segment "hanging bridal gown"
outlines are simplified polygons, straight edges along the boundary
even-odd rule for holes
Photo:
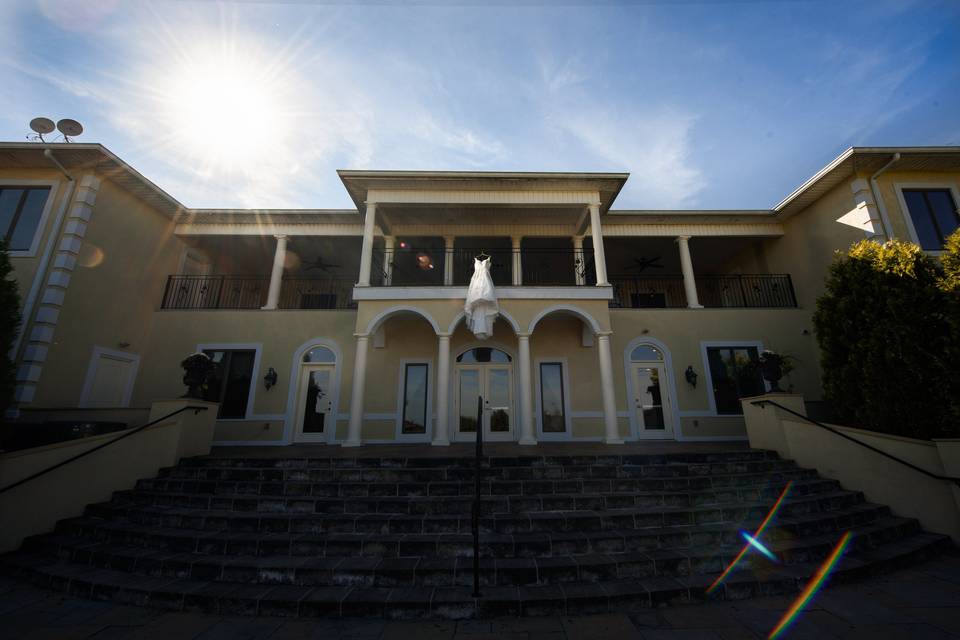
[[[471,279],[468,289],[464,307],[468,327],[478,339],[485,340],[492,335],[494,322],[499,313],[499,309],[494,286],[490,273],[490,257],[483,260],[475,259],[474,273]]]

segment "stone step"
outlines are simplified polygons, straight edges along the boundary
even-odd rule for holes
[[[472,555],[472,538],[470,532],[425,534],[369,533],[290,534],[286,533],[234,533],[195,531],[84,517],[61,521],[56,528],[59,534],[87,539],[93,542],[105,542],[148,549],[213,555],[343,557],[463,557]],[[636,551],[661,548],[675,549],[696,546],[736,546],[742,542],[740,529],[754,531],[760,522],[760,517],[750,520],[716,524],[618,529],[578,532],[546,532],[507,534],[484,533],[481,537],[481,554],[485,557],[531,557]],[[784,514],[778,515],[776,528],[768,530],[767,539],[796,539],[835,532],[870,523],[890,515],[886,506],[862,503],[834,512],[822,512],[789,516]]]
[[[31,541],[29,551],[54,555],[65,561],[150,576],[257,584],[285,584],[303,586],[470,586],[473,578],[472,550],[459,557],[407,556],[387,558],[354,556],[338,557],[300,557],[285,555],[271,557],[214,555],[163,552],[61,536],[44,536]],[[673,577],[700,574],[718,575],[743,547],[742,539],[737,545],[714,545],[686,548],[526,558],[487,557],[481,560],[481,583],[488,586],[532,585],[609,580],[656,576]],[[915,520],[888,517],[852,528],[854,542],[848,553],[853,554],[902,539],[920,530]],[[776,553],[781,563],[787,565],[821,561],[836,543],[837,533],[802,538],[765,539],[769,548]]]
[[[354,456],[313,456],[306,458],[226,457],[214,456],[185,458],[180,461],[179,466],[186,467],[272,468],[283,469],[323,468],[364,468],[445,467],[474,467],[475,459],[472,455],[462,456],[427,456],[397,457],[365,456],[361,454]],[[621,455],[615,454],[550,456],[538,455],[504,456],[484,456],[481,461],[484,466],[499,467],[569,465],[634,465],[723,463],[780,459],[774,451],[745,449],[716,452],[696,452],[661,454],[635,454]]]
[[[542,480],[481,482],[481,496],[509,496],[565,494],[603,494],[692,493],[716,491],[763,491],[765,495],[777,496],[789,479],[795,483],[792,493],[802,492],[806,483],[837,483],[831,480],[822,479],[812,470],[795,469],[789,472],[754,474],[722,475],[715,478],[707,477],[663,479],[612,479]],[[335,483],[205,481],[164,479],[140,480],[133,491],[211,496],[260,497],[297,497],[308,496],[324,498],[457,497],[474,495],[475,485],[474,481],[417,483]]]
[[[159,477],[164,478],[224,481],[273,482],[420,482],[473,481],[476,471],[472,466],[404,467],[391,468],[383,467],[279,468],[176,466],[159,470]],[[534,480],[711,477],[722,475],[769,473],[796,469],[794,462],[775,459],[765,459],[726,463],[678,463],[643,465],[622,464],[562,465],[485,467],[481,469],[481,477],[493,480]]]
[[[675,603],[699,602],[711,598],[735,598],[796,592],[818,568],[815,563],[753,569],[749,565],[732,573],[710,597],[704,593],[714,577],[702,574],[675,578],[653,576],[590,583],[574,582],[540,586],[482,587],[480,598],[473,598],[469,586],[407,587],[248,585],[166,577],[154,578],[64,562],[50,557],[22,553],[2,558],[7,567],[37,584],[80,597],[174,610],[199,611],[224,615],[334,616],[403,619],[424,618],[459,619],[507,616],[574,615],[629,611]],[[877,547],[864,554],[869,561],[853,556],[843,559],[831,577],[833,583],[904,565],[943,551],[950,542],[944,536],[917,534],[904,541]]]
[[[114,502],[152,506],[224,511],[270,513],[435,514],[471,514],[474,500],[473,495],[441,496],[365,496],[333,497],[239,494],[202,494],[138,489],[114,494]],[[550,511],[598,510],[634,508],[707,506],[776,499],[784,487],[778,483],[772,486],[734,487],[723,489],[675,492],[626,492],[609,494],[587,492],[514,495],[481,495],[481,509],[483,514]],[[795,482],[791,489],[790,495],[811,495],[839,490],[839,482],[816,479]]]
[[[111,502],[87,506],[87,515],[108,519],[123,519],[136,524],[210,531],[292,533],[376,532],[383,533],[462,533],[471,531],[471,515],[460,513],[436,515],[431,514],[343,513],[261,513],[183,509],[170,507],[150,507],[134,504],[119,504]],[[480,526],[483,532],[514,533],[541,531],[591,531],[616,528],[640,528],[666,526],[681,526],[762,519],[772,505],[765,502],[739,502],[717,505],[675,507],[659,506],[609,509],[605,510],[533,511],[526,513],[492,513],[482,515]],[[832,511],[861,503],[863,499],[861,492],[836,491],[828,493],[788,497],[781,506],[781,515]]]

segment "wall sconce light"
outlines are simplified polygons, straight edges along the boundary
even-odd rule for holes
[[[688,383],[695,389],[697,384],[698,375],[693,369],[692,365],[687,367],[685,374],[685,378]]]
[[[270,367],[269,366],[268,370],[263,379],[266,390],[270,390],[270,388],[276,385],[278,380],[278,375],[274,368]]]

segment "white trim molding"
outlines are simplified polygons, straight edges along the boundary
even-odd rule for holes
[[[90,404],[90,396],[93,390],[93,386],[98,365],[102,356],[130,363],[131,367],[122,394],[122,399],[118,407],[124,408],[129,407],[140,363],[140,355],[133,353],[97,346],[93,346],[81,393],[78,408],[100,408]],[[36,375],[39,377],[39,370]]]
[[[435,385],[432,381],[435,371],[432,358],[404,358],[399,361],[399,377],[397,396],[397,408],[394,417],[396,423],[395,436],[395,442],[412,442],[431,443],[434,422],[433,415],[433,401]],[[427,366],[426,389],[426,421],[424,434],[403,434],[402,430],[403,422],[407,365],[423,365]]]
[[[707,350],[710,347],[755,347],[758,351],[758,355],[763,352],[764,348],[763,343],[757,340],[704,340],[700,341],[701,361],[704,370],[706,381],[706,388],[710,409],[710,413],[704,415],[701,417],[718,417],[741,416],[743,414],[718,414],[713,389],[712,374],[710,368]],[[769,387],[768,383],[764,382],[765,386]]]
[[[903,195],[903,189],[925,189],[950,190],[955,208],[960,207],[960,190],[956,181],[952,180],[943,180],[936,182],[895,182],[893,186],[905,225],[910,236],[910,240],[922,248],[910,213]],[[924,250],[928,255],[943,255],[943,250]]]
[[[602,332],[599,322],[590,314],[582,309],[573,305],[567,304],[556,304],[541,310],[531,321],[527,333],[533,334],[536,326],[543,318],[552,313],[561,312],[567,312],[578,317],[590,326],[595,335]]]
[[[439,325],[433,317],[425,310],[409,305],[398,305],[384,310],[371,319],[367,325],[365,335],[375,334],[381,325],[394,315],[404,312],[409,312],[421,317],[429,323],[434,330],[435,334],[440,334],[441,332]],[[361,299],[356,297],[357,290],[368,291],[372,289],[368,287],[364,287],[359,289],[354,288],[355,299]]]
[[[500,286],[496,288],[498,299],[572,299],[609,300],[613,298],[613,292],[611,286],[555,286],[543,287],[521,286]],[[366,286],[353,288],[354,300],[417,300],[440,299],[466,299],[467,287],[426,286],[422,287],[404,286]]]

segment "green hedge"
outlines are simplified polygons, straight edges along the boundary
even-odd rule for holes
[[[814,322],[820,348],[825,397],[831,402],[840,423],[915,438],[957,437],[960,433],[960,230],[951,236],[942,259],[932,258],[914,244],[894,240],[881,244],[867,239],[853,245],[845,254],[839,253],[829,270],[825,294],[818,299]]]

